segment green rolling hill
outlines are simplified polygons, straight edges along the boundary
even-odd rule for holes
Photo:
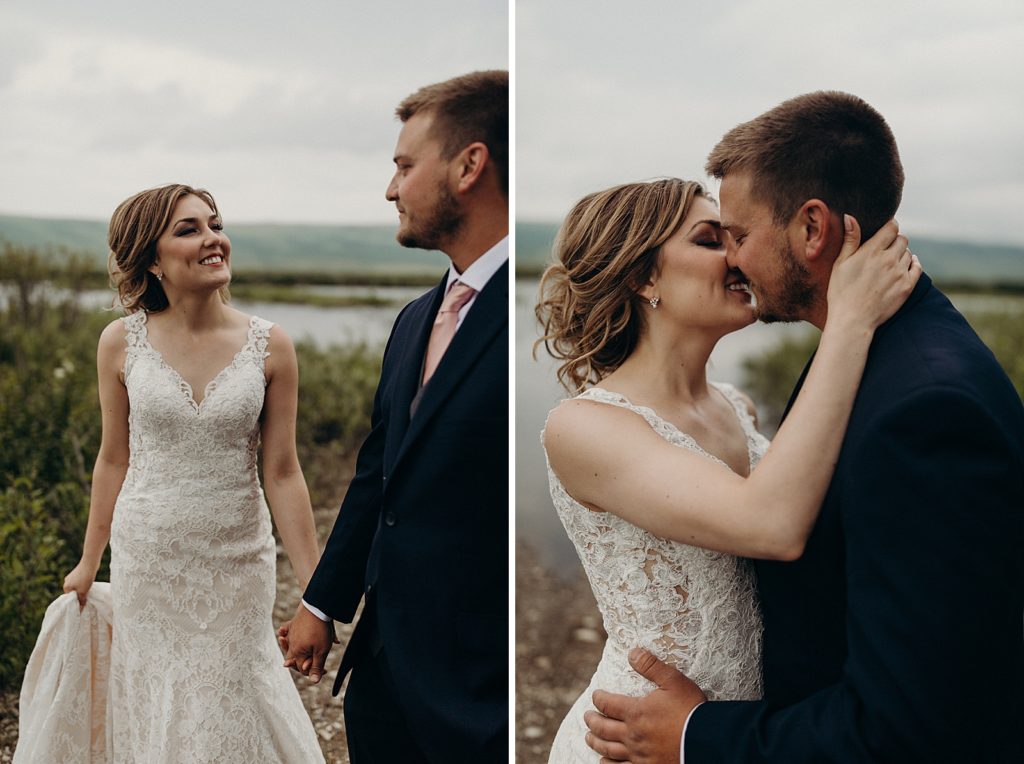
[[[437,274],[449,264],[443,253],[403,248],[395,240],[395,225],[359,225],[236,224],[228,228],[235,265],[242,270],[268,271],[397,274]],[[66,249],[83,253],[95,258],[98,268],[105,268],[107,255],[106,242],[107,223],[99,221],[39,218],[0,215],[0,241],[42,249]]]

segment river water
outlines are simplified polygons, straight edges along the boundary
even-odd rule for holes
[[[307,288],[312,292],[334,296],[371,295],[388,300],[390,304],[378,306],[362,306],[339,308],[325,308],[300,304],[244,301],[233,298],[232,305],[246,313],[260,316],[282,327],[294,341],[309,339],[322,347],[362,343],[383,349],[397,314],[404,305],[427,291],[427,287],[393,287],[318,286]],[[113,292],[109,290],[89,290],[82,293],[83,304],[104,308],[110,305]]]

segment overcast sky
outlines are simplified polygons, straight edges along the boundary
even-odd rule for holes
[[[117,203],[136,191],[171,181],[202,185],[212,190],[227,220],[346,223],[395,221],[394,207],[382,198],[392,171],[392,153],[400,125],[392,115],[398,102],[419,86],[477,69],[509,68],[508,6],[505,0],[390,0],[192,1],[150,3],[133,0],[54,1],[50,0],[5,0],[0,6],[0,213],[108,219]]]
[[[907,177],[899,219],[904,232],[1024,245],[1024,226],[1018,225],[1024,206],[1024,4],[1016,0],[938,0],[930,3],[896,0],[806,0],[669,2],[593,0],[519,0],[516,6],[517,127],[517,218],[559,220],[582,194],[618,183],[666,175],[703,179],[706,154],[728,129],[797,94],[822,89],[844,90],[862,96],[887,118],[896,136]]]

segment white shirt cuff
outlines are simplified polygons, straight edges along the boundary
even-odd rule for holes
[[[309,604],[304,600],[300,601],[304,607],[315,616],[320,620],[326,622],[330,622],[332,619],[320,610],[314,607]]]
[[[692,717],[693,712],[703,704],[703,702],[693,708],[688,715],[685,721],[680,741],[680,754],[679,758],[680,764],[685,764],[685,740],[686,732],[689,722]]]

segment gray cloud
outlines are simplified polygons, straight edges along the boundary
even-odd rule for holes
[[[664,174],[702,178],[705,155],[727,129],[794,95],[819,89],[847,90],[865,98],[887,117],[897,137],[909,178],[899,220],[911,232],[1024,243],[1024,232],[1007,225],[1024,203],[1024,98],[1024,8],[1009,0],[915,3],[786,0],[691,4],[638,0],[625,7],[608,1],[548,3],[537,0],[517,2],[517,215],[522,219],[557,219],[583,194],[609,184]]]
[[[54,4],[12,0],[0,8],[0,161],[6,179],[0,190],[0,212],[105,218],[120,199],[145,186],[177,179],[201,182],[213,189],[227,214],[233,206],[238,219],[308,220],[330,222],[393,221],[394,209],[383,201],[382,189],[392,171],[390,158],[398,128],[392,113],[396,103],[419,86],[478,68],[508,68],[508,13],[505,1],[450,0],[421,5],[393,0],[370,4],[303,0],[287,5],[268,2],[223,3],[183,2],[170,7],[106,0],[85,4]]]

